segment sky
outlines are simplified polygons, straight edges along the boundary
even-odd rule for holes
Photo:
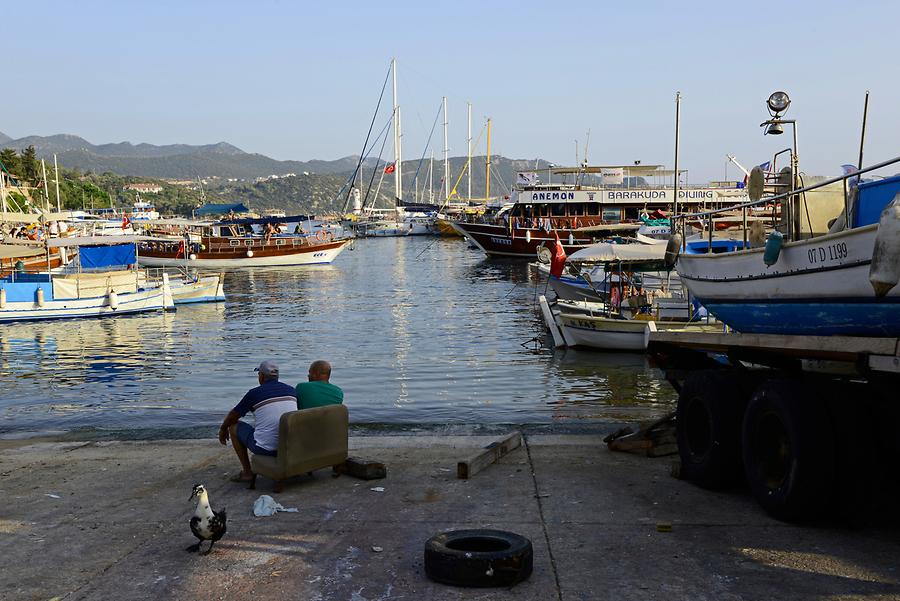
[[[5,2],[3,12],[7,86],[0,108],[0,130],[10,136],[76,134],[95,144],[112,142],[205,144],[226,141],[244,150],[286,160],[333,159],[360,152],[391,58],[397,58],[404,160],[421,156],[443,95],[448,98],[450,155],[466,154],[466,102],[473,104],[473,137],[477,138],[487,116],[492,119],[492,154],[571,165],[586,152],[590,164],[674,164],[676,92],[681,92],[679,168],[687,169],[690,183],[740,177],[724,156],[733,153],[748,169],[790,145],[790,136],[764,136],[759,124],[768,117],[765,102],[771,92],[784,89],[793,100],[786,117],[796,119],[801,170],[809,174],[836,175],[842,163],[857,163],[865,92],[870,91],[865,164],[900,156],[900,79],[896,75],[898,2],[631,2],[424,2],[150,1]],[[443,145],[440,123],[430,146],[440,158]],[[376,129],[389,117],[390,87]],[[483,133],[476,154],[485,153]]]

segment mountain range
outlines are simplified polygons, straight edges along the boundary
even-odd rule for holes
[[[137,144],[126,142],[95,145],[78,136],[63,134],[48,136],[27,136],[16,140],[0,131],[0,146],[20,151],[33,144],[38,158],[51,159],[55,153],[59,162],[70,168],[98,173],[107,172],[133,176],[168,179],[189,179],[216,177],[227,179],[252,179],[274,175],[304,172],[329,174],[353,171],[358,161],[358,156],[349,156],[335,160],[281,161],[256,153],[248,153],[226,142],[204,145],[173,144],[159,146],[145,143]]]
[[[150,180],[204,180],[204,186],[215,198],[248,202],[255,210],[274,209],[313,213],[341,211],[346,201],[346,192],[339,193],[358,165],[359,156],[348,156],[336,160],[280,161],[260,154],[248,153],[226,142],[198,146],[178,144],[160,146],[126,142],[95,145],[80,137],[72,135],[32,136],[14,139],[0,132],[0,148],[13,148],[19,151],[33,144],[39,158],[51,159],[55,153],[61,167],[95,175],[108,174],[105,178],[94,183],[102,187],[115,181],[118,189],[125,183]],[[405,200],[414,200],[418,189],[418,200],[428,202],[433,199],[425,190],[431,180],[435,189],[433,200],[440,203],[442,197],[443,161],[434,161],[434,174],[429,178],[429,161],[408,160],[403,162],[403,195]],[[357,184],[368,203],[381,208],[393,206],[393,176],[384,172],[385,162],[367,158]],[[507,194],[519,171],[546,170],[549,162],[542,160],[518,160],[492,155],[492,197]],[[465,197],[468,179],[459,177],[467,162],[466,157],[451,157],[450,162],[450,190],[457,184],[457,197]],[[485,156],[472,158],[472,195],[477,198],[485,196]],[[165,184],[166,195],[180,198],[175,190]],[[268,178],[293,173],[295,177]]]

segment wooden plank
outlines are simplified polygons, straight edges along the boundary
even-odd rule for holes
[[[486,446],[483,450],[464,461],[458,462],[457,469],[457,477],[460,479],[467,479],[473,476],[498,460],[521,445],[521,433],[516,432]]]
[[[344,463],[334,466],[333,471],[337,474],[344,474],[365,480],[380,479],[386,477],[386,468],[383,463],[364,459],[356,457],[349,457]]]
[[[552,336],[554,343],[554,347],[558,348],[566,345],[557,325],[548,302],[544,295],[539,295],[539,302],[544,320]]]

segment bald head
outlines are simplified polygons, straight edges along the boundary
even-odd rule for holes
[[[310,366],[308,376],[309,381],[323,381],[328,382],[331,374],[331,366],[327,361],[321,360],[316,360]]]

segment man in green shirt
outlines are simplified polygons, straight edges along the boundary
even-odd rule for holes
[[[296,387],[298,409],[306,409],[343,403],[343,391],[338,387],[330,383],[331,366],[327,361],[317,360],[310,365],[308,375],[308,382],[299,383]]]

